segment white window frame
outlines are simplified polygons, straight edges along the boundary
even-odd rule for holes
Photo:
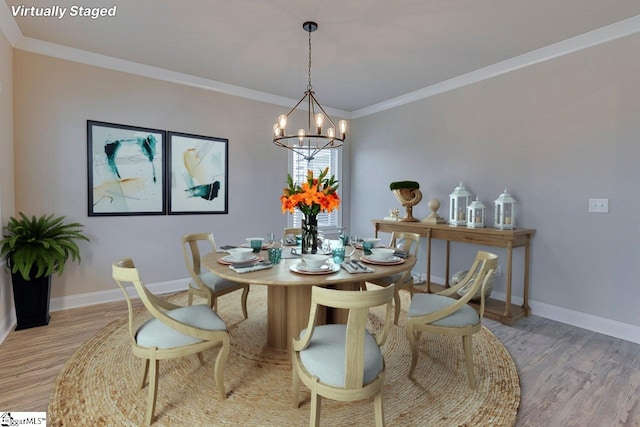
[[[311,162],[307,162],[303,157],[293,152],[289,152],[289,159],[288,163],[289,173],[293,177],[294,183],[301,184],[306,178],[306,171],[310,168],[313,172],[315,178],[327,166],[329,166],[329,175],[334,175],[340,185],[337,192],[340,197],[341,201],[339,208],[329,213],[321,212],[318,216],[318,229],[327,232],[331,232],[336,231],[342,227],[342,208],[344,202],[342,198],[342,163],[343,157],[341,149],[326,149],[320,151]],[[287,212],[287,221],[288,227],[300,227],[303,214],[297,208],[293,214]],[[298,166],[298,174],[294,173],[294,166]]]

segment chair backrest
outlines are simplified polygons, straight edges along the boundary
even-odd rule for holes
[[[132,259],[128,258],[124,258],[113,263],[112,270],[112,276],[124,294],[128,308],[129,332],[132,342],[135,343],[134,314],[130,296],[125,285],[125,281],[130,283],[139,278]]]
[[[302,233],[302,229],[299,227],[289,227],[283,229],[283,237],[281,238],[285,239],[287,235],[291,234],[295,236],[300,234]]]
[[[349,310],[347,325],[345,348],[345,389],[355,389],[363,387],[364,369],[364,344],[366,327],[370,308],[386,304],[385,318],[382,332],[374,335],[379,346],[383,345],[387,338],[391,321],[392,303],[394,292],[394,285],[387,287],[373,290],[361,291],[348,291],[323,288],[314,286],[312,292],[311,310],[308,329],[302,341],[308,341],[312,337],[319,306]]]
[[[490,279],[492,275],[496,270],[498,265],[498,255],[484,251],[478,251],[471,267],[465,277],[453,287],[447,289],[448,294],[456,293],[473,279],[472,284],[460,298],[465,304],[475,296],[481,287],[481,306],[479,311],[481,318],[483,314],[485,302],[484,291],[486,284]]]
[[[201,264],[201,254],[205,254],[217,250],[214,238],[213,233],[196,233],[184,235],[182,238],[183,253],[186,266],[193,280],[200,284]]]
[[[404,232],[392,232],[389,247],[397,248],[403,250],[416,257],[418,252],[420,240],[420,235],[416,233]],[[397,247],[402,244],[401,248]]]
[[[133,316],[130,301],[126,286],[123,284],[126,282],[132,283],[138,295],[147,310],[155,317],[164,317],[164,311],[177,307],[157,297],[150,291],[147,288],[140,278],[138,271],[131,258],[124,258],[113,263],[112,270],[112,274],[114,279],[125,293],[129,307],[131,320]]]

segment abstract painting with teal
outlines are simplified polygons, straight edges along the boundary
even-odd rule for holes
[[[211,148],[210,144],[198,145],[198,149],[194,148],[186,149],[183,153],[183,159],[186,172],[184,176],[188,197],[196,197],[211,201],[218,197],[218,194],[221,187],[220,181],[216,180],[210,175],[210,171],[218,169],[216,164],[220,159],[216,156],[206,156]],[[205,163],[205,158],[210,161]]]
[[[156,150],[157,140],[152,134],[145,137],[138,137],[127,139],[111,141],[105,142],[104,149],[109,167],[114,174],[119,180],[121,178],[116,161],[117,153],[124,144],[134,144],[138,145],[141,151],[149,161],[151,167],[153,183],[157,181],[156,173],[153,161],[156,154]]]

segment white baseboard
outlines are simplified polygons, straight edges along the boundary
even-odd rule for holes
[[[633,325],[591,315],[576,311],[540,302],[529,300],[532,314],[537,316],[556,321],[606,335],[635,343],[640,344],[640,326]],[[502,301],[506,301],[506,293],[493,291],[490,298]],[[518,305],[522,305],[523,301],[522,297],[516,297],[512,296],[512,303]],[[444,283],[444,278],[435,276],[431,276],[431,280],[436,283]]]
[[[556,321],[599,333],[632,342],[640,344],[640,326],[637,326],[613,320],[599,317],[540,302],[529,300],[532,314],[537,316]],[[506,294],[499,292],[493,292],[490,297],[502,301],[506,301]],[[522,305],[523,300],[519,297],[512,297],[512,304]]]
[[[110,290],[53,298],[50,300],[50,311],[56,311],[87,306],[109,302],[124,300],[124,296],[120,288]],[[150,284],[146,284],[147,288],[154,294],[163,294],[187,290],[189,279],[179,279],[177,280],[169,281]],[[134,287],[128,287],[127,290],[132,297],[138,297]]]
[[[532,314],[545,318],[621,339],[640,344],[640,327],[555,306],[530,300]],[[119,288],[111,290],[54,298],[50,301],[50,311],[55,311],[86,306],[115,301],[123,300],[124,296]],[[157,294],[163,294],[181,291],[187,289],[188,278],[170,281],[148,284],[149,290]],[[15,327],[15,316],[8,323],[0,326],[0,343],[2,343],[11,330]],[[503,293],[494,291],[490,297],[504,302],[507,296]],[[512,304],[522,304],[522,298],[512,296]],[[133,287],[127,289],[132,296],[138,296]],[[439,278],[433,277],[432,280],[437,282]]]
[[[110,290],[53,298],[50,301],[50,312],[82,307],[109,302],[124,300],[124,296],[120,288]],[[189,279],[180,279],[178,280],[168,281],[151,284],[147,284],[147,288],[155,294],[164,294],[187,290]],[[4,341],[10,332],[15,328],[16,324],[15,311],[11,310],[9,317],[3,325],[0,325],[0,344]],[[127,287],[130,296],[134,298],[138,297],[134,287]]]

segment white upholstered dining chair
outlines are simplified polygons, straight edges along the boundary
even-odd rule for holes
[[[380,286],[386,287],[392,284],[395,284],[394,303],[395,309],[394,320],[394,324],[398,324],[399,317],[401,309],[400,297],[399,292],[403,289],[408,290],[413,297],[413,278],[409,269],[408,271],[390,276],[365,282]],[[416,233],[404,232],[392,232],[389,247],[404,251],[417,258],[420,239],[420,235]]]
[[[242,289],[242,294],[241,301],[243,314],[245,319],[248,317],[247,306],[247,299],[249,291],[249,284],[234,282],[230,280],[222,278],[207,270],[203,271],[201,260],[201,252],[207,253],[218,250],[214,238],[213,233],[195,233],[182,236],[183,253],[185,262],[191,278],[188,288],[188,305],[192,304],[194,295],[205,298],[208,305],[217,311],[217,298],[228,293]]]
[[[227,399],[223,379],[224,367],[228,356],[230,343],[226,325],[210,306],[203,304],[183,307],[172,304],[156,296],[150,292],[141,280],[132,259],[125,258],[112,263],[112,276],[125,295],[128,308],[129,332],[134,356],[144,359],[145,363],[139,386],[143,388],[148,376],[148,396],[144,424],[150,426],[155,409],[158,387],[159,361],[193,354],[197,354],[200,362],[205,363],[201,352],[218,347],[214,370],[215,379],[220,398]],[[136,328],[135,314],[126,284],[132,284],[152,318]]]
[[[292,340],[293,397],[296,409],[299,404],[298,397],[300,380],[311,390],[311,405],[310,426],[319,426],[321,403],[321,396],[340,401],[355,401],[373,397],[376,426],[384,426],[383,402],[382,400],[385,364],[380,347],[385,343],[388,334],[391,315],[391,305],[394,290],[392,285],[386,288],[367,291],[349,291],[328,289],[314,286],[312,290],[311,309],[307,328],[300,333],[300,338]],[[316,320],[321,306],[349,310],[347,324],[316,325]],[[375,335],[366,329],[370,308],[386,304],[384,327],[380,334]]]
[[[467,274],[459,283],[436,294],[416,293],[412,298],[407,317],[406,331],[412,353],[412,359],[408,376],[412,379],[418,358],[418,342],[422,332],[462,337],[468,381],[472,389],[477,389],[474,371],[473,358],[472,335],[481,330],[485,303],[484,288],[497,268],[498,262],[498,255],[483,251],[478,251],[472,266]],[[467,304],[477,293],[480,288],[481,292],[480,306],[479,311]],[[472,280],[472,284],[460,298],[451,297]]]

